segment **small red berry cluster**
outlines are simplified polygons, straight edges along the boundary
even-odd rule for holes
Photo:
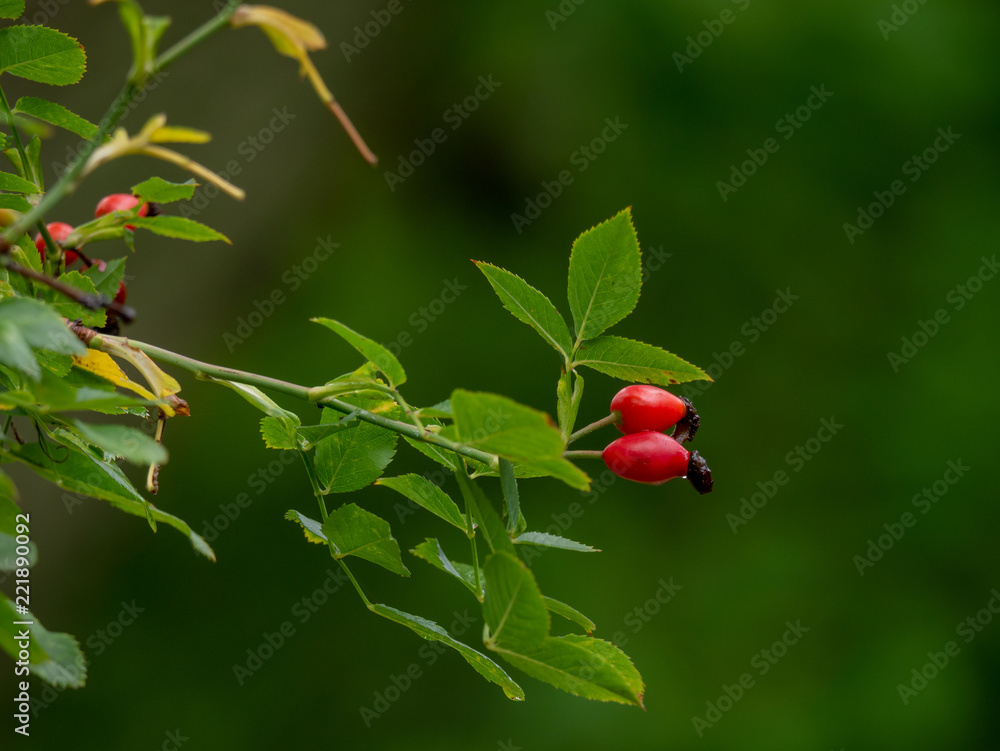
[[[625,435],[609,444],[602,453],[603,462],[618,476],[641,483],[658,485],[679,477],[686,477],[700,494],[712,491],[712,478],[710,469],[697,451],[689,452],[681,445],[694,437],[700,422],[697,412],[689,400],[652,385],[630,385],[621,390],[611,401],[611,413],[617,426]],[[672,436],[664,432],[674,427]]]
[[[78,260],[82,260],[82,265],[84,269],[94,266],[103,271],[107,263],[99,258],[91,259],[80,252],[80,248],[70,248],[63,245],[64,241],[74,232],[74,227],[64,222],[53,222],[46,225],[51,238],[62,247],[64,253],[65,269],[70,269]],[[100,200],[95,211],[95,219],[119,211],[127,211],[132,209],[140,202],[135,196],[128,194],[111,194]],[[138,215],[142,217],[157,215],[158,205],[145,203],[139,208]],[[35,239],[35,244],[44,264],[46,249],[46,243],[40,232]],[[124,304],[127,296],[126,284],[122,281],[114,298],[115,303]],[[127,229],[134,231],[134,225],[126,225]]]

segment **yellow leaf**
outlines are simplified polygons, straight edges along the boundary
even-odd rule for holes
[[[278,52],[289,57],[299,58],[301,52],[325,49],[327,44],[322,32],[314,25],[277,8],[260,5],[240,5],[233,16],[230,23],[236,28],[252,25],[260,26],[271,40]]]
[[[89,350],[84,356],[73,356],[74,362],[77,366],[102,378],[120,387],[130,390],[143,398],[155,401],[156,397],[143,387],[131,381],[112,358],[104,352],[93,350]]]
[[[211,139],[211,135],[207,132],[185,127],[173,126],[163,126],[156,129],[150,136],[149,141],[152,143],[208,143]]]

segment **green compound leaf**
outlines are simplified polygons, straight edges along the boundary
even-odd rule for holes
[[[355,504],[346,504],[331,512],[322,526],[322,533],[331,545],[334,558],[339,559],[349,556],[355,556],[374,563],[402,576],[409,576],[410,572],[402,562],[398,542],[392,537],[389,522],[361,508]]]
[[[321,440],[316,446],[315,463],[318,478],[326,491],[336,493],[353,492],[369,485],[379,478],[395,456],[398,434],[370,423],[360,422],[355,427],[341,431]],[[395,418],[403,411],[390,399],[371,399],[360,396],[343,398],[349,403],[371,412]],[[323,409],[322,423],[338,422],[343,414],[330,409]]]
[[[476,587],[474,567],[468,564],[451,561],[445,553],[438,540],[434,538],[427,538],[410,552],[414,555],[429,563],[436,568],[449,574],[457,579],[473,593],[478,599],[482,599],[482,592]]]
[[[0,194],[0,208],[5,209],[12,209],[22,213],[26,213],[34,207],[20,195],[6,194]]]
[[[483,641],[489,649],[504,648],[519,651],[539,646],[546,640],[550,625],[549,614],[531,570],[515,557],[503,552],[496,552],[488,558],[483,569],[486,583],[483,610],[488,631]]]
[[[396,388],[406,382],[405,371],[395,356],[384,347],[376,342],[360,334],[341,323],[335,320],[327,318],[315,318],[311,319],[335,332],[377,367],[387,378],[391,387]]]
[[[499,395],[461,390],[455,390],[451,399],[455,425],[460,440],[470,446],[499,456],[540,474],[553,476],[578,489],[588,489],[589,477],[562,456],[565,445],[561,433],[546,414]]]
[[[0,172],[0,191],[6,191],[30,194],[39,193],[41,189],[33,183],[13,174],[4,172]]]
[[[547,608],[550,612],[558,615],[582,627],[589,636],[597,627],[591,620],[574,608],[562,602],[546,596],[542,596]]]
[[[74,420],[73,425],[87,441],[112,455],[123,458],[135,465],[143,466],[166,463],[168,458],[167,450],[152,438],[138,430],[124,425],[114,424],[94,425]]]
[[[382,478],[376,481],[376,485],[384,486],[396,491],[464,532],[467,526],[465,518],[451,497],[425,477],[414,474],[409,474],[398,477]]]
[[[637,238],[632,222],[630,209],[626,209],[611,219],[585,232],[574,242],[570,259],[568,283],[568,298],[579,341],[592,339],[631,313],[639,298],[642,278],[641,257]]]
[[[584,365],[607,375],[633,383],[644,383],[662,386],[668,386],[696,380],[712,380],[703,370],[668,352],[652,345],[616,336],[604,336],[585,343],[580,347],[574,365]]]
[[[32,351],[16,324],[0,318],[0,362],[25,374],[35,381],[41,380],[41,368]]]
[[[556,601],[545,601],[529,569],[517,559],[505,553],[493,553],[484,566],[486,582],[483,610],[489,631],[484,638],[486,645],[515,667],[566,692],[586,698],[642,706],[643,681],[628,657],[611,643],[584,636],[572,635],[553,637],[549,635],[549,609],[592,627],[593,623],[572,609]]]
[[[439,642],[456,650],[481,675],[489,681],[501,687],[508,698],[519,701],[524,700],[524,693],[520,686],[512,680],[502,668],[486,656],[451,637],[441,626],[429,620],[380,604],[373,604],[371,610],[381,616],[409,628],[426,640]]]
[[[160,215],[153,217],[137,217],[128,219],[128,224],[139,228],[146,229],[156,234],[171,238],[198,242],[221,241],[231,245],[229,238],[214,229],[193,220],[177,216]]]
[[[482,531],[489,546],[491,552],[505,552],[513,557],[517,557],[514,546],[499,515],[477,482],[468,477],[463,469],[454,474],[457,480],[467,508],[478,524],[478,529]]]
[[[590,699],[642,706],[644,685],[641,677],[629,658],[613,644],[596,638],[572,634],[558,637],[549,637],[540,646],[516,651],[499,646],[495,651],[511,664],[527,674],[568,693]]]
[[[148,503],[138,492],[117,465],[99,458],[88,452],[70,449],[67,456],[59,456],[60,462],[54,461],[42,451],[36,442],[10,450],[6,455],[24,463],[43,478],[68,491],[106,501],[123,512],[164,523],[175,528],[187,537],[197,552],[214,561],[215,555],[211,547],[182,520]]]
[[[23,630],[30,630],[30,637],[28,643],[30,672],[54,686],[61,688],[79,688],[85,685],[87,675],[85,658],[76,639],[68,634],[48,631],[30,611],[24,614],[18,613],[13,602],[0,592],[0,646],[16,663],[23,643]],[[32,622],[30,626],[18,625],[14,622]]]
[[[172,183],[157,177],[153,177],[132,187],[132,193],[142,202],[153,202],[163,204],[184,200],[189,200],[193,197],[195,189],[199,184],[192,179],[182,183]]]
[[[63,106],[37,97],[22,97],[17,102],[13,110],[15,114],[27,115],[57,127],[67,130],[88,140],[94,137],[98,131],[97,126],[72,112]]]
[[[328,544],[328,540],[323,532],[321,523],[306,516],[295,510],[289,510],[285,515],[286,519],[296,522],[302,527],[306,540],[311,543],[324,545]]]
[[[572,551],[581,552],[601,552],[600,550],[588,545],[576,542],[560,536],[539,532],[525,532],[513,540],[517,544],[528,544],[537,546],[555,548]]]
[[[79,319],[84,325],[94,328],[98,328],[106,325],[107,315],[103,309],[91,310],[86,307],[75,302],[53,290],[46,292],[46,298],[53,309],[69,321]],[[83,275],[77,271],[70,271],[59,276],[57,280],[90,296],[96,295],[98,291],[92,278]],[[108,299],[113,298],[115,294],[110,294]]]
[[[0,29],[0,73],[7,73],[41,83],[56,85],[74,84],[81,79],[86,69],[86,54],[77,40],[56,30],[43,26],[26,26],[20,25]]]
[[[564,358],[568,358],[573,348],[573,341],[567,324],[548,297],[515,274],[485,262],[473,261],[489,281],[505,308],[519,320],[535,329],[543,339],[556,349]]]

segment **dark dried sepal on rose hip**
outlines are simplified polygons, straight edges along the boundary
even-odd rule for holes
[[[690,453],[689,462],[686,478],[699,493],[703,495],[712,491],[713,487],[713,481],[711,471],[705,461],[696,450]]]
[[[680,443],[682,443],[692,440],[695,436],[700,426],[700,417],[691,401],[685,397],[680,397],[687,409],[685,416],[678,422],[671,436]]]

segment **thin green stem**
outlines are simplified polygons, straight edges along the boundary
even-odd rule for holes
[[[359,583],[342,557],[338,562],[349,578],[358,594],[366,606],[369,610],[373,610],[373,605],[367,597],[361,587]]]
[[[303,462],[312,488],[320,509],[321,517],[323,524],[327,521],[329,513],[326,505],[325,498],[312,461],[309,455],[306,451],[299,450],[298,452]]]
[[[37,178],[29,161],[17,128],[15,122],[14,115],[2,88],[0,86],[0,106],[7,118],[15,145],[17,151],[21,159],[22,165],[23,177],[31,182],[37,184]]]
[[[565,459],[580,458],[590,458],[599,459],[603,458],[603,452],[595,450],[572,450],[568,451],[564,451],[562,455]]]
[[[589,434],[606,426],[614,424],[620,420],[622,414],[617,410],[611,412],[608,416],[592,423],[571,434],[567,441],[568,445]]]
[[[323,493],[310,457],[307,452],[299,450],[299,454],[303,461],[315,496],[320,508],[324,524],[328,518],[328,513]],[[332,555],[350,579],[355,589],[367,608],[372,610],[372,604],[344,560],[338,557],[332,542],[328,542],[328,546]]]
[[[495,468],[499,460],[497,456],[450,440],[430,431],[422,430],[414,425],[373,413],[333,397],[327,397],[317,400],[310,398],[315,389],[261,375],[201,362],[156,346],[120,337],[104,336],[100,338],[130,345],[142,351],[153,359],[188,371],[196,375],[205,375],[220,379],[243,383],[285,394],[306,401],[311,401],[345,414],[357,413],[361,420],[382,427],[410,438],[432,444]]]
[[[467,524],[467,537],[469,538],[470,544],[474,577],[477,593],[477,597],[482,603],[483,597],[479,563],[472,510],[466,496],[465,501],[465,512]],[[459,471],[466,473],[466,469],[463,466]]]
[[[237,0],[229,0],[228,5],[212,19],[196,29],[156,58],[153,65],[154,72],[159,72],[226,25],[229,21],[241,3]]]

